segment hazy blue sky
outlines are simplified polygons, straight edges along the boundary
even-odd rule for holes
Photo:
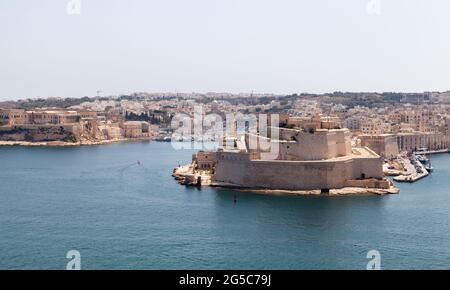
[[[42,96],[75,96],[94,95],[98,89],[107,94],[117,94],[138,91],[170,91],[189,92],[193,91],[268,92],[278,93],[344,91],[418,91],[450,89],[450,0],[381,0],[381,15],[367,14],[367,0],[158,0],[81,0],[81,15],[69,15],[66,11],[67,0],[0,0],[0,99]]]

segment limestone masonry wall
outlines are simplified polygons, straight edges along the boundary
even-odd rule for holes
[[[217,162],[213,181],[232,184],[237,186],[257,188],[271,188],[291,190],[329,189],[342,188],[347,186],[347,180],[354,180],[364,178],[371,178],[380,179],[383,177],[382,168],[382,161],[380,157],[354,158],[350,159],[318,161],[288,161],[280,160],[270,161],[252,160],[245,154],[235,154],[228,152],[218,154]]]

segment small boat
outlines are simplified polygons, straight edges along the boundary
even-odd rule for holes
[[[166,136],[164,137],[159,137],[155,139],[155,141],[162,142],[171,142],[171,137]]]
[[[424,155],[416,155],[417,160],[418,160],[422,163],[426,163],[430,160]]]
[[[426,170],[431,173],[434,169],[431,164],[431,160],[425,167]]]

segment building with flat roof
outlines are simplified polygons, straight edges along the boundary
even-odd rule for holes
[[[397,140],[399,151],[403,151],[412,152],[420,150],[418,149],[435,150],[448,149],[450,145],[449,139],[446,135],[442,133],[422,132],[406,132],[402,133],[397,133]]]

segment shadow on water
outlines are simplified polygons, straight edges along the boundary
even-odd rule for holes
[[[363,223],[370,224],[379,220],[389,196],[377,196],[373,195],[357,196],[299,196],[259,194],[250,192],[245,192],[226,189],[214,189],[215,195],[215,207],[218,218],[228,218],[235,216],[234,220],[243,220],[239,217],[246,217],[248,223],[253,223],[257,225],[277,225],[289,228],[303,228],[314,227],[322,229],[332,228],[336,229],[343,228],[348,224],[359,220]]]

